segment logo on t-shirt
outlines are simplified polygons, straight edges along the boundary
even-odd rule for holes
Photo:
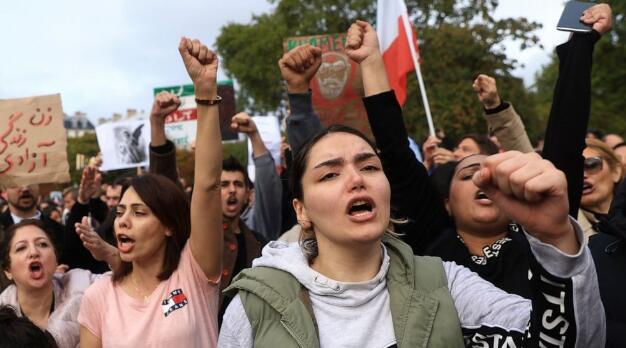
[[[186,296],[181,289],[177,289],[170,292],[169,297],[163,300],[161,305],[164,313],[165,317],[169,316],[172,312],[181,308],[188,304],[188,300]]]

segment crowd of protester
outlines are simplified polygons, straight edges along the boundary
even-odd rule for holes
[[[281,158],[272,158],[252,117],[242,112],[232,117],[230,127],[250,139],[255,178],[252,182],[244,165],[232,157],[222,158],[216,77],[218,66],[217,55],[197,40],[182,38],[178,48],[184,65],[194,85],[198,114],[193,187],[189,189],[177,172],[175,145],[165,135],[165,117],[180,107],[179,97],[166,91],[157,94],[151,112],[150,168],[146,173],[105,182],[96,162],[84,168],[79,184],[51,197],[42,197],[38,184],[2,188],[0,245],[0,347],[215,347],[626,347],[626,304],[621,300],[626,262],[626,143],[621,136],[589,129],[593,45],[611,29],[611,8],[603,3],[586,10],[581,20],[593,26],[591,33],[576,33],[556,50],[561,64],[547,127],[541,144],[532,146],[521,118],[493,77],[481,74],[466,84],[475,91],[488,125],[486,134],[466,134],[453,141],[441,132],[424,140],[417,155],[405,127],[401,108],[389,84],[375,30],[368,22],[356,21],[347,31],[346,55],[359,65],[364,89],[363,100],[374,140],[345,125],[322,126],[313,108],[310,82],[322,63],[321,49],[305,44],[285,54],[277,63],[288,92],[289,109]]]

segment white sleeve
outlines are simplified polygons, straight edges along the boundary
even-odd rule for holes
[[[515,333],[516,339],[521,339],[528,326],[532,305],[531,301],[515,294],[510,294],[499,288],[470,270],[453,262],[444,262],[444,268],[447,276],[449,290],[458,313],[461,326],[465,333],[476,330],[493,329],[499,329],[505,332]]]
[[[230,303],[225,312],[222,323],[218,340],[218,348],[252,348],[254,343],[252,329],[239,295],[237,294]]]
[[[594,264],[589,250],[586,245],[580,226],[572,219],[572,223],[581,245],[580,250],[574,255],[567,255],[551,245],[543,243],[530,235],[526,235],[532,252],[530,262],[532,296],[529,300],[513,294],[508,294],[469,270],[452,262],[443,262],[450,292],[457,310],[466,344],[484,347],[501,347],[504,342],[510,346],[603,347],[605,338],[605,318],[600,296]]]

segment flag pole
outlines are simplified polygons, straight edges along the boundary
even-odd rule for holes
[[[413,36],[412,27],[409,21],[408,14],[406,10],[402,14],[405,32],[410,49],[411,54],[413,61],[418,82],[427,119],[430,135],[434,137],[436,136],[433,122],[432,117],[423,79],[421,72],[421,68],[418,59],[415,47],[415,43],[413,41]]]

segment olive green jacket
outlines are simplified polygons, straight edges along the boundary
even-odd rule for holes
[[[383,242],[390,257],[390,265],[386,278],[395,335],[398,347],[464,347],[458,315],[448,288],[442,262],[439,258],[414,256],[410,247],[397,239],[385,235]],[[291,274],[277,269],[266,267],[255,267],[241,272],[226,291],[238,291],[248,318],[253,330],[255,347],[320,347],[315,322],[310,310],[300,297],[302,286]]]

